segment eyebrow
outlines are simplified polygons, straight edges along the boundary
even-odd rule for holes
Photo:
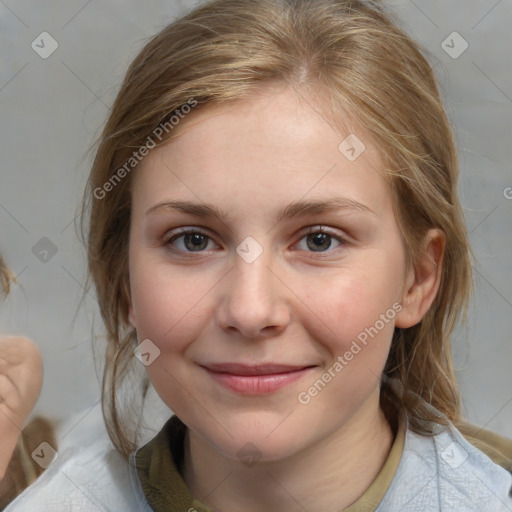
[[[292,202],[278,212],[277,217],[277,223],[294,217],[326,213],[342,210],[355,210],[371,214],[376,216],[377,214],[367,206],[359,202],[349,198],[341,197],[335,197],[323,200],[301,201]],[[153,206],[146,211],[146,215],[163,210],[174,210],[200,217],[211,217],[219,219],[226,219],[228,215],[213,204],[209,203],[174,200],[172,201],[164,201]]]

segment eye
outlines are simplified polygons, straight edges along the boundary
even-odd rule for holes
[[[201,252],[208,248],[210,242],[218,247],[209,236],[199,231],[190,229],[181,232],[169,238],[165,243],[166,246],[170,245],[179,250],[185,252]],[[213,249],[210,246],[209,249]]]
[[[314,252],[328,252],[329,249],[334,249],[347,243],[340,237],[326,232],[324,228],[312,227],[308,232],[299,242],[298,245],[299,250],[302,250]],[[305,244],[302,242],[305,241]]]

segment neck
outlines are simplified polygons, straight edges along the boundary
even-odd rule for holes
[[[377,476],[389,453],[393,440],[393,432],[378,404],[378,393],[352,419],[320,442],[285,459],[260,462],[254,467],[248,468],[238,461],[225,457],[188,429],[185,439],[185,452],[183,476],[193,496],[212,509],[227,512],[242,510],[249,512],[264,510],[286,512],[302,511],[321,512],[344,509],[356,501],[366,490]]]

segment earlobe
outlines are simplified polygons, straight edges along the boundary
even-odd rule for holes
[[[432,229],[426,234],[422,252],[417,258],[414,265],[407,277],[402,298],[402,309],[397,315],[395,325],[400,328],[409,328],[419,323],[423,318],[430,308],[434,301],[438,292],[441,280],[443,255],[445,246],[445,235],[440,229]]]

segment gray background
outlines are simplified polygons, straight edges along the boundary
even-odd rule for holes
[[[0,0],[0,249],[20,282],[0,309],[0,333],[22,333],[36,340],[42,351],[45,368],[44,386],[34,413],[58,419],[67,418],[66,431],[99,417],[99,373],[95,368],[91,347],[95,336],[101,336],[102,326],[93,291],[78,308],[85,280],[85,253],[76,236],[74,221],[91,160],[86,151],[101,128],[129,62],[150,36],[200,2],[177,1],[65,0]],[[468,419],[512,438],[512,346],[510,334],[512,326],[512,188],[512,168],[512,77],[511,40],[512,4],[509,0],[394,0],[392,4],[411,35],[427,47],[441,85],[447,110],[455,129],[461,164],[460,193],[476,257],[476,294],[466,327],[459,329],[454,342],[454,354]],[[43,60],[30,45],[45,30],[58,42],[58,48],[49,58]],[[457,58],[450,57],[440,45],[455,30],[467,41],[469,48]],[[44,263],[35,254],[43,236],[50,240],[57,252]]]

